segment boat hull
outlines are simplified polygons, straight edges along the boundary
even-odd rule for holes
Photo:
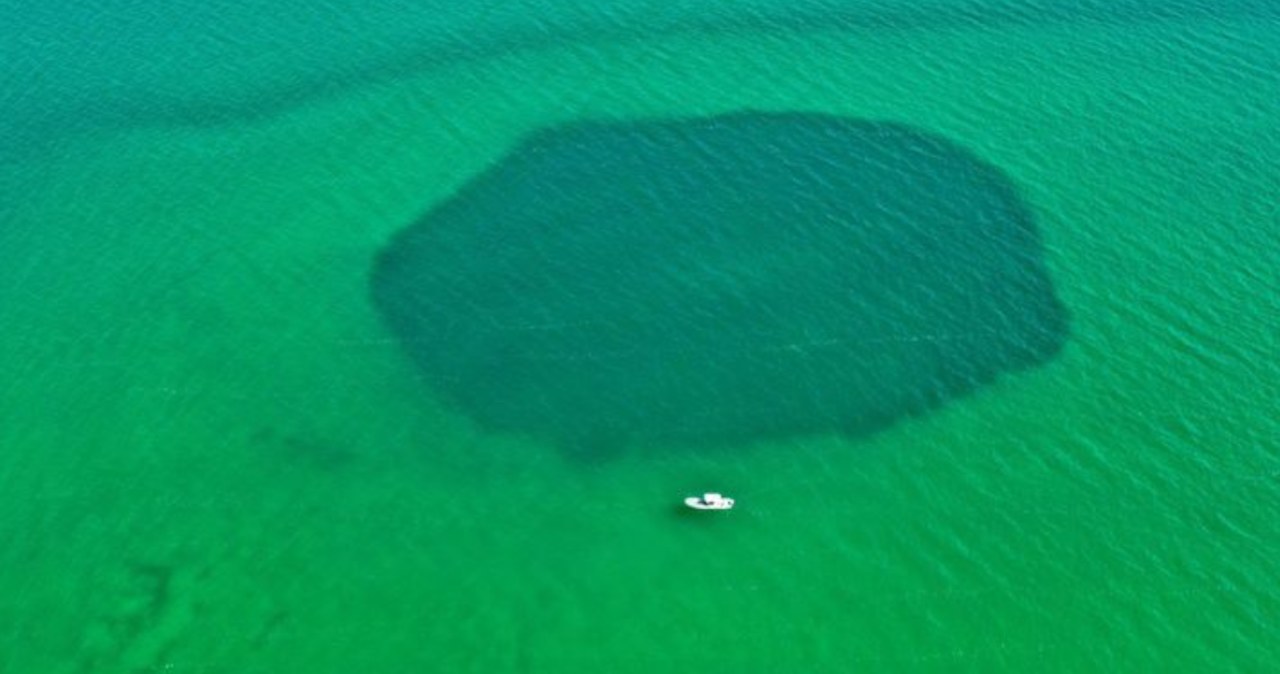
[[[733,508],[734,503],[733,499],[724,499],[718,502],[713,503],[709,503],[698,497],[689,497],[684,500],[684,504],[690,508],[700,510],[728,510]]]

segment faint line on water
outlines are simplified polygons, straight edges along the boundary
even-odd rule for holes
[[[595,351],[583,353],[553,353],[537,358],[520,358],[526,360],[565,362],[619,359],[645,354],[718,353],[762,353],[794,351],[812,348],[826,348],[857,345],[931,342],[940,343],[957,342],[985,338],[999,333],[994,330],[957,334],[933,334],[893,335],[881,337],[841,337],[790,341],[771,345],[746,347],[737,349],[715,346],[708,346],[668,349],[652,349],[642,348],[619,350]],[[379,347],[395,344],[430,344],[436,340],[402,340],[394,338],[377,338],[365,340],[353,340],[338,342],[340,347]],[[547,331],[558,329],[558,327],[518,328],[512,330],[532,330]]]
[[[348,94],[350,90],[423,75],[449,67],[475,64],[512,55],[562,49],[567,45],[626,44],[684,36],[761,34],[766,35],[874,31],[875,35],[920,31],[1056,25],[1125,25],[1185,20],[1276,20],[1280,15],[1274,3],[1223,0],[1216,3],[1186,2],[1149,2],[1145,0],[1087,0],[1075,3],[1037,2],[995,2],[985,11],[964,5],[902,3],[895,8],[819,5],[812,7],[789,6],[785,12],[758,10],[710,16],[688,13],[593,16],[577,24],[542,20],[516,29],[484,31],[474,18],[425,50],[389,54],[381,59],[336,72],[302,75],[288,84],[260,90],[246,104],[224,96],[218,100],[184,100],[179,97],[136,96],[148,103],[98,98],[63,114],[40,114],[24,121],[28,127],[43,131],[51,124],[63,124],[71,112],[98,125],[123,128],[156,127],[204,128],[257,122]],[[93,130],[89,123],[76,130]]]

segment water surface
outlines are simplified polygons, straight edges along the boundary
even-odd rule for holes
[[[1278,424],[1280,253],[1275,197],[1280,191],[1280,23],[1271,0],[1074,2],[993,0],[434,3],[121,3],[0,0],[0,170],[0,673],[197,672],[957,671],[1268,671],[1279,658]],[[695,518],[675,509],[682,496],[709,488],[739,499],[729,517]],[[567,436],[601,428],[610,457],[554,450]],[[457,318],[457,333],[388,317],[426,299],[412,314]],[[498,300],[518,275],[534,303]],[[984,329],[915,342],[935,327]],[[414,355],[418,338],[448,348]],[[561,357],[556,374],[530,357]]]
[[[502,160],[392,241],[379,257],[372,278],[372,298],[427,381],[446,399],[488,429],[528,434],[591,457],[635,443],[743,444],[771,438],[837,432],[856,439],[1052,357],[1066,339],[1067,319],[1049,276],[1032,213],[1000,170],[943,138],[900,125],[818,115],[742,113],[701,119],[603,124],[580,123],[535,132]]]

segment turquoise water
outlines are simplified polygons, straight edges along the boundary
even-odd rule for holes
[[[394,5],[262,3],[233,10],[191,3],[137,2],[128,7],[5,1],[0,57],[0,443],[0,672],[662,671],[686,666],[755,671],[1261,671],[1279,659],[1279,356],[1280,15],[1273,2],[671,2]],[[1034,260],[1070,320],[1059,350],[865,434],[822,428],[831,411],[801,405],[788,432],[738,438],[713,450],[661,438],[682,415],[633,390],[652,416],[586,462],[536,431],[579,420],[563,405],[497,429],[485,412],[505,403],[502,368],[459,385],[484,394],[468,407],[424,370],[374,299],[375,262],[406,232],[450,222],[482,240],[481,221],[432,219],[535,134],[592,122],[607,128],[744,113],[809,115],[910,129],[994,170],[1035,224]],[[727,266],[785,299],[788,267],[744,243]],[[682,496],[711,487],[737,497],[740,508],[721,517],[691,517],[674,507]],[[513,220],[558,207],[576,224],[598,191],[575,202],[572,190],[514,203]],[[561,261],[578,239],[542,225],[511,230]],[[723,268],[694,254],[680,291],[698,299]],[[692,379],[748,374],[723,355],[681,364]],[[767,354],[796,322],[784,315],[738,353]],[[817,229],[796,244],[856,261],[843,239]],[[572,401],[620,391],[577,370]],[[610,257],[585,246],[574,265],[608,280]],[[759,154],[746,150],[725,169],[754,185]],[[928,293],[873,314],[899,326]],[[742,214],[704,220],[738,236],[752,227]],[[464,330],[457,343],[495,354],[489,334]],[[539,292],[563,313],[584,310],[548,285]],[[673,198],[650,210],[678,220],[688,200]],[[557,344],[578,348],[599,333],[569,330]],[[872,359],[899,352],[889,343],[857,347]],[[940,239],[962,247],[967,238],[937,227]],[[801,264],[810,285],[831,278]],[[596,189],[646,183],[597,179]],[[927,352],[958,368],[971,361]],[[614,338],[640,349],[635,331]],[[808,380],[782,371],[788,387]]]

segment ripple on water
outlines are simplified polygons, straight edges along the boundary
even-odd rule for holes
[[[376,259],[370,280],[373,301],[419,373],[440,398],[488,430],[526,434],[589,457],[635,442],[705,446],[828,431],[859,437],[973,391],[1001,375],[1039,365],[1057,353],[1067,336],[1068,318],[1048,275],[1032,213],[1000,170],[945,138],[903,125],[812,114],[741,113],[689,120],[570,124],[533,133],[496,164],[394,237]]]

